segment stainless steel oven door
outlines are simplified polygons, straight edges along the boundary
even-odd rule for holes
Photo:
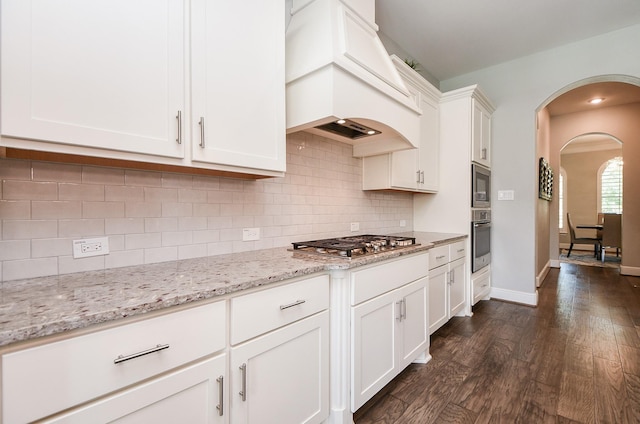
[[[479,221],[472,223],[472,238],[471,242],[472,258],[472,271],[473,274],[491,263],[491,245],[490,241],[491,237],[491,221]]]

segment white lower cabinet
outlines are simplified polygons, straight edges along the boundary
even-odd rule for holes
[[[329,275],[319,275],[281,286],[232,298],[230,304],[230,338],[232,346],[230,350],[230,419],[233,424],[279,424],[320,423],[329,417]]]
[[[467,298],[466,294],[467,268],[465,257],[465,240],[447,245],[436,247],[430,250],[429,291],[429,334],[432,334],[454,316],[464,309]]]
[[[361,298],[360,292],[372,292],[366,285],[368,279],[373,279],[369,287],[376,287],[376,275],[384,281],[386,276],[395,274],[395,278],[386,280],[387,287],[399,287],[392,290],[368,299],[352,307],[351,312],[352,341],[351,350],[351,404],[353,413],[388,383],[410,363],[415,360],[428,349],[427,314],[427,255],[416,255],[415,257],[368,269],[364,273],[354,272],[353,282],[353,299]]]
[[[185,365],[224,351],[226,344],[226,302],[222,301],[155,317],[62,340],[2,354],[2,424],[14,424],[40,420],[76,406],[84,408],[68,414],[69,422],[104,422],[104,420],[80,419],[95,416],[93,411],[102,411],[106,402],[114,411],[114,419],[127,415],[151,417],[165,405],[189,405],[198,399],[194,392],[213,394],[217,389],[215,379],[224,373],[224,367],[218,368],[225,360],[216,361],[216,370],[203,363],[201,367],[181,368]],[[170,423],[177,422],[162,418],[146,422]],[[99,398],[104,400],[97,404],[87,403]],[[153,379],[168,372],[173,372],[155,380]],[[182,392],[187,389],[193,391],[187,394]],[[192,422],[217,422],[212,420]],[[199,400],[204,407],[205,401]]]
[[[443,265],[429,271],[429,333],[432,334],[434,332],[448,321],[448,304],[447,300],[448,292],[448,265]]]
[[[230,369],[232,374],[230,392],[231,422],[235,424],[249,423],[274,424],[320,423],[329,416],[329,312],[325,311],[289,325],[247,342],[231,349]]]
[[[427,310],[427,279],[426,277],[404,287],[373,299],[357,306],[352,309],[352,322],[354,331],[352,367],[353,371],[352,404],[355,411],[380,390],[427,348],[426,314]]]
[[[479,301],[487,298],[490,296],[491,286],[491,271],[490,265],[475,273],[471,277],[472,299],[472,305],[475,305]]]
[[[80,424],[105,422],[123,424],[172,423],[207,424],[219,424],[226,423],[224,405],[228,403],[225,399],[227,395],[226,387],[226,354],[218,356],[136,386],[118,394],[90,404],[43,422],[59,424]]]

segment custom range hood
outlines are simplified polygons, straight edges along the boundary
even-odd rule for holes
[[[374,155],[417,147],[419,143],[421,110],[417,105],[417,99],[407,89],[377,34],[378,27],[375,23],[375,0],[292,0],[291,18],[286,33],[286,76],[287,132],[307,131],[353,145],[354,156],[359,157]]]

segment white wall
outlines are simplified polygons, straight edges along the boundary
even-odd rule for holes
[[[640,77],[640,56],[637,51],[640,40],[640,24],[624,29],[532,55],[441,82],[440,87],[443,92],[476,83],[480,85],[497,109],[494,114],[492,143],[493,199],[498,190],[515,190],[515,200],[493,203],[492,284],[495,288],[534,294],[536,270],[535,257],[537,184],[536,129],[535,123],[536,110],[558,92],[577,81],[599,75],[619,74]]]

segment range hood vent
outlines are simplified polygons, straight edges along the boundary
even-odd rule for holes
[[[340,120],[314,127],[317,129],[325,131],[354,140],[360,139],[366,137],[370,137],[381,133],[381,132],[355,122],[354,121],[341,119]]]
[[[286,32],[286,75],[287,133],[306,131],[353,145],[354,156],[360,157],[419,147],[421,111],[415,95],[409,92],[392,61],[377,35],[378,28],[375,22],[375,0],[292,0],[291,20]]]

